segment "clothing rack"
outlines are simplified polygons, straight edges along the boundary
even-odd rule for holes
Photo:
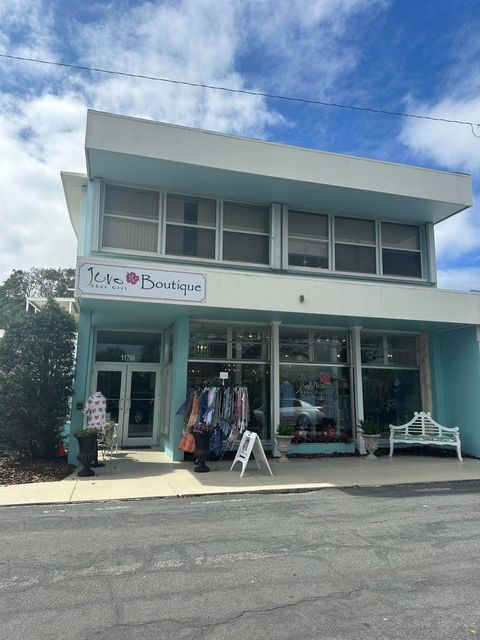
[[[190,389],[186,400],[176,413],[184,416],[185,424],[183,433],[195,433],[216,432],[214,442],[217,443],[226,439],[228,447],[232,449],[238,437],[248,427],[249,419],[249,403],[247,387],[238,385],[230,386],[209,386],[197,385]]]

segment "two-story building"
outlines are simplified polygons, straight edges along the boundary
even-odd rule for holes
[[[174,461],[184,457],[178,449],[184,418],[176,413],[190,387],[203,384],[240,384],[248,387],[251,427],[259,432],[266,448],[271,445],[273,431],[280,422],[294,422],[300,435],[295,452],[355,451],[358,420],[371,417],[384,425],[407,422],[415,410],[431,410],[436,419],[447,426],[460,426],[464,452],[480,457],[480,295],[436,289],[434,225],[472,205],[470,176],[301,148],[104,113],[88,111],[86,135],[87,174],[61,174],[71,221],[78,239],[76,294],[80,309],[77,366],[72,419],[73,431],[84,422],[80,409],[91,392],[99,389],[106,395],[108,416],[119,423],[121,446],[161,446]]]

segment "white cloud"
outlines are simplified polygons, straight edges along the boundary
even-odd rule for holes
[[[61,15],[57,4],[44,0],[10,0],[0,4],[0,49],[19,55],[60,61],[67,51],[78,64],[240,88],[265,89],[271,77],[301,88],[307,77],[305,58],[315,70],[316,82],[312,90],[328,87],[356,63],[356,55],[348,36],[349,19],[375,6],[385,6],[385,0],[310,0],[185,0],[178,2],[99,3],[83,7],[90,19],[82,23]],[[69,224],[59,176],[60,170],[85,171],[83,148],[86,107],[262,138],[272,126],[283,123],[282,117],[262,98],[160,83],[4,60],[0,62],[0,145],[3,163],[0,179],[2,197],[0,249],[0,281],[14,268],[37,266],[71,266],[75,259],[75,239]],[[240,72],[239,61],[254,46],[270,62],[267,69],[248,78]]]
[[[472,256],[480,251],[480,209],[477,203],[480,193],[477,175],[480,170],[480,138],[475,137],[470,126],[422,120],[409,119],[404,121],[399,138],[402,144],[406,145],[420,163],[428,162],[444,169],[469,173],[473,178],[474,205],[471,209],[455,216],[436,226],[435,231],[440,286],[480,289],[480,278],[477,268],[466,268],[473,260]],[[445,71],[445,82],[439,98],[428,103],[419,101],[410,95],[406,99],[406,111],[434,117],[478,123],[480,119],[480,65],[479,61],[480,43],[477,36],[471,38],[471,29],[462,30],[462,38],[458,37],[452,52],[452,64]],[[468,286],[463,286],[462,282],[468,282]],[[473,130],[479,135],[480,131]]]
[[[438,272],[438,285],[440,288],[456,290],[480,291],[480,267],[471,267],[469,268],[460,268],[440,270]]]
[[[448,264],[458,260],[460,258],[476,251],[480,251],[480,215],[478,205],[466,211],[458,214],[435,226],[435,236],[437,260],[441,263]]]
[[[338,79],[344,77],[359,63],[359,34],[352,26],[352,19],[367,14],[371,10],[377,12],[388,7],[389,0],[295,0],[260,1],[256,0],[237,0],[240,22],[244,24],[242,33],[247,35],[242,43],[245,48],[262,45],[263,51],[267,53],[270,76],[264,80],[278,92],[301,91],[310,97],[321,97],[326,95],[334,88],[338,91]]]

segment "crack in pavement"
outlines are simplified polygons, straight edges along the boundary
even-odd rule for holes
[[[327,594],[320,596],[313,596],[301,599],[297,601],[274,606],[274,607],[254,609],[247,609],[232,617],[220,622],[211,623],[203,626],[201,631],[192,636],[191,640],[195,640],[201,637],[207,629],[227,625],[238,620],[245,615],[253,613],[254,614],[261,613],[261,614],[295,607],[302,604],[316,602],[328,599],[335,598],[340,600],[344,600],[350,597],[352,594],[361,592],[364,588],[360,587],[349,591],[343,594],[336,592]]]

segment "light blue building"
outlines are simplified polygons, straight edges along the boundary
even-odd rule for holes
[[[471,206],[471,176],[311,150],[109,114],[88,111],[86,135],[87,174],[61,174],[70,218],[78,239],[76,294],[80,309],[76,381],[72,418],[72,432],[84,423],[80,409],[92,391],[100,390],[107,396],[109,416],[120,424],[120,446],[161,446],[174,461],[184,457],[178,449],[184,419],[176,414],[190,386],[205,383],[220,384],[220,379],[248,386],[251,427],[258,431],[266,448],[271,445],[273,428],[281,422],[295,423],[299,435],[293,449],[298,452],[353,451],[358,445],[356,425],[361,418],[372,418],[384,424],[406,422],[416,410],[430,410],[441,424],[460,427],[464,452],[480,457],[480,295],[437,289],[433,225]],[[77,453],[72,441],[72,461]]]

